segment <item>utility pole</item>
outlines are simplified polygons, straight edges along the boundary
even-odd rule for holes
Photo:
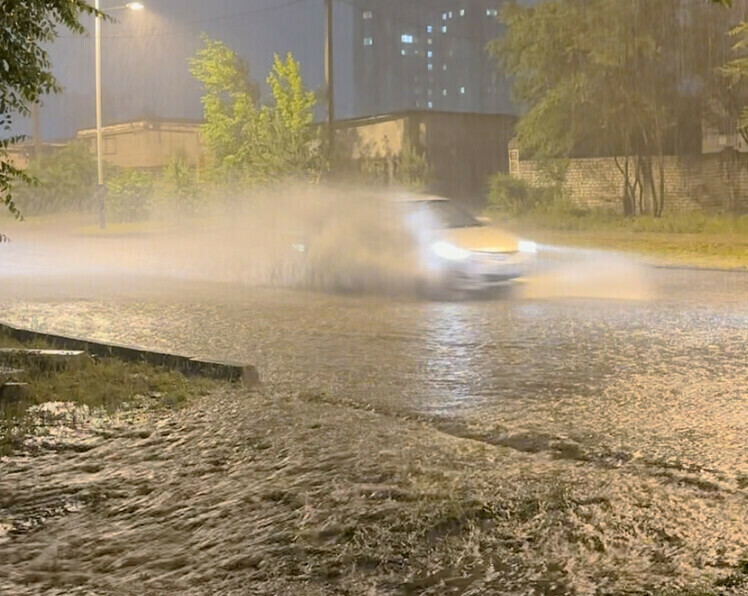
[[[41,127],[40,105],[39,105],[38,101],[32,104],[33,130],[34,156],[38,159],[41,155],[42,150]]]
[[[327,119],[328,154],[331,160],[334,153],[335,138],[334,127],[334,87],[333,64],[333,0],[325,0],[326,18],[325,69],[326,95],[327,97]]]
[[[95,94],[96,120],[96,140],[97,162],[97,179],[96,196],[99,218],[99,226],[102,230],[106,228],[105,203],[105,193],[103,167],[102,126],[101,72],[101,18],[99,13],[100,7],[100,0],[95,0],[95,8],[97,12],[95,19]]]

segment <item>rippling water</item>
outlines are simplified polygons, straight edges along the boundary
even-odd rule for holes
[[[654,460],[690,462],[732,475],[748,474],[748,365],[748,274],[649,269],[648,276],[657,297],[646,301],[603,300],[594,298],[485,300],[460,303],[428,303],[251,289],[225,285],[122,279],[107,283],[13,281],[14,299],[4,304],[3,320],[22,325],[204,356],[248,361],[258,365],[266,381],[291,388],[304,388],[401,411],[461,417],[476,426],[569,436],[594,449],[616,450]]]

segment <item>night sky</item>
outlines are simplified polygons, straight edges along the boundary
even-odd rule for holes
[[[115,10],[110,13],[119,22],[102,24],[102,61],[103,117],[104,124],[143,118],[201,118],[200,86],[188,73],[188,60],[201,46],[201,33],[224,41],[248,61],[252,77],[263,82],[271,66],[274,53],[284,54],[290,50],[300,62],[305,82],[312,89],[321,88],[324,78],[324,0],[145,0],[146,11]],[[64,31],[50,49],[55,73],[65,89],[61,95],[45,98],[41,112],[44,140],[70,138],[79,128],[95,127],[93,19],[85,23],[90,34],[84,38]],[[350,84],[353,7],[349,3],[335,2],[336,109],[340,118],[356,116]],[[102,9],[119,5],[118,0],[102,0]],[[29,123],[17,122],[21,132],[31,133]]]

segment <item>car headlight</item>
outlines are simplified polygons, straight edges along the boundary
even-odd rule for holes
[[[538,249],[536,243],[532,241],[526,240],[521,240],[518,244],[518,249],[520,253],[532,254],[536,254]]]
[[[443,241],[432,243],[431,248],[432,252],[441,258],[453,261],[459,261],[466,260],[471,255],[470,251],[458,247]]]

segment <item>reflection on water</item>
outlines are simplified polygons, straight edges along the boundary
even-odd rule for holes
[[[18,301],[7,305],[3,318],[13,323],[197,355],[257,363],[266,381],[293,390],[316,390],[393,410],[457,416],[480,425],[577,437],[595,449],[621,450],[655,459],[683,459],[731,473],[748,473],[740,438],[748,435],[745,352],[748,341],[748,314],[744,300],[748,286],[748,275],[652,270],[660,299],[646,302],[607,300],[488,300],[459,303],[429,303],[223,287],[184,283],[133,284],[91,293],[78,287],[76,296],[96,299],[55,301],[45,304]],[[64,283],[53,289],[65,293]]]
[[[145,280],[82,286],[58,278],[53,284],[31,283],[9,287],[0,303],[4,319],[17,325],[195,355],[256,363],[269,393],[281,397],[303,393],[324,393],[328,402],[369,404],[388,415],[371,419],[396,426],[391,415],[418,413],[443,433],[469,438],[488,466],[500,466],[501,478],[524,488],[528,478],[547,478],[553,468],[569,486],[584,486],[584,498],[564,515],[552,556],[587,570],[573,581],[581,593],[592,592],[585,578],[610,563],[620,575],[622,567],[640,584],[661,576],[702,579],[706,565],[735,566],[745,554],[748,413],[745,349],[748,344],[748,275],[675,271],[651,271],[659,299],[644,301],[583,298],[482,300],[459,303],[428,303],[269,290],[223,285]],[[477,449],[485,442],[510,452]],[[596,540],[603,550],[585,548],[586,540]],[[673,565],[672,570],[657,568],[659,559]],[[465,442],[446,443],[449,448],[467,448]],[[237,478],[224,486],[242,489]]]

